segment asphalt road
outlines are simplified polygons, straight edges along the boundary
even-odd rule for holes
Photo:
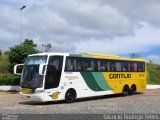
[[[114,113],[119,114],[156,114],[160,113],[160,89],[155,89],[157,90],[147,90],[140,93],[135,94],[135,95],[124,97],[120,95],[110,95],[98,97],[83,99],[77,100],[76,102],[68,104],[63,101],[57,102],[52,102],[38,103],[25,100],[21,98],[20,97],[18,93],[16,93],[0,92],[0,114],[110,114]]]

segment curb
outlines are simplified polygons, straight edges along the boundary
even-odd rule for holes
[[[160,85],[147,85],[147,89],[159,89],[160,87]]]
[[[18,86],[0,86],[0,90],[4,91],[8,91],[10,90],[13,91],[11,90],[16,91],[20,91],[20,87]]]

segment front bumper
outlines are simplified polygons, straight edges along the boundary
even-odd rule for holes
[[[36,94],[25,94],[21,92],[20,93],[20,97],[24,99],[26,99],[32,101],[44,101],[42,102],[49,101],[53,101],[52,97],[51,97],[48,95],[44,93]]]

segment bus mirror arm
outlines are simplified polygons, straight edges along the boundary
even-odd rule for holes
[[[21,74],[22,70],[22,69],[24,65],[24,64],[16,64],[14,67],[14,74],[18,75],[22,75],[22,72]],[[21,72],[17,72],[20,71],[21,71]]]
[[[40,64],[39,67],[39,75],[45,75],[45,70],[46,64]]]

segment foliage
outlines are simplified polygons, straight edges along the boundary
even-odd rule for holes
[[[4,75],[0,75],[0,85],[20,85],[20,76],[16,76],[12,74],[6,74]]]
[[[33,47],[37,47],[37,44],[34,44],[33,40],[25,39],[25,41],[21,44],[28,45],[29,45]]]
[[[17,64],[24,63],[25,59],[29,54],[33,54],[38,52],[38,51],[35,47],[38,45],[34,44],[33,40],[25,39],[25,41],[19,45],[15,45],[14,47],[11,47],[7,53],[9,58],[9,62],[14,65],[15,64]]]
[[[8,58],[8,56],[6,55],[1,55],[0,58],[0,67],[5,67],[9,65]]]
[[[45,50],[44,51],[46,52],[50,52],[52,48],[52,45],[50,44],[42,44],[42,46],[43,46]]]
[[[148,84],[160,84],[160,65],[154,64],[147,64],[148,74]]]
[[[0,56],[0,73],[3,74],[1,73],[5,74],[3,73],[9,73],[10,69],[8,68],[10,68],[10,64],[8,60],[8,56],[4,54]]]
[[[140,58],[140,55],[136,53],[131,53],[130,56],[130,58]]]

